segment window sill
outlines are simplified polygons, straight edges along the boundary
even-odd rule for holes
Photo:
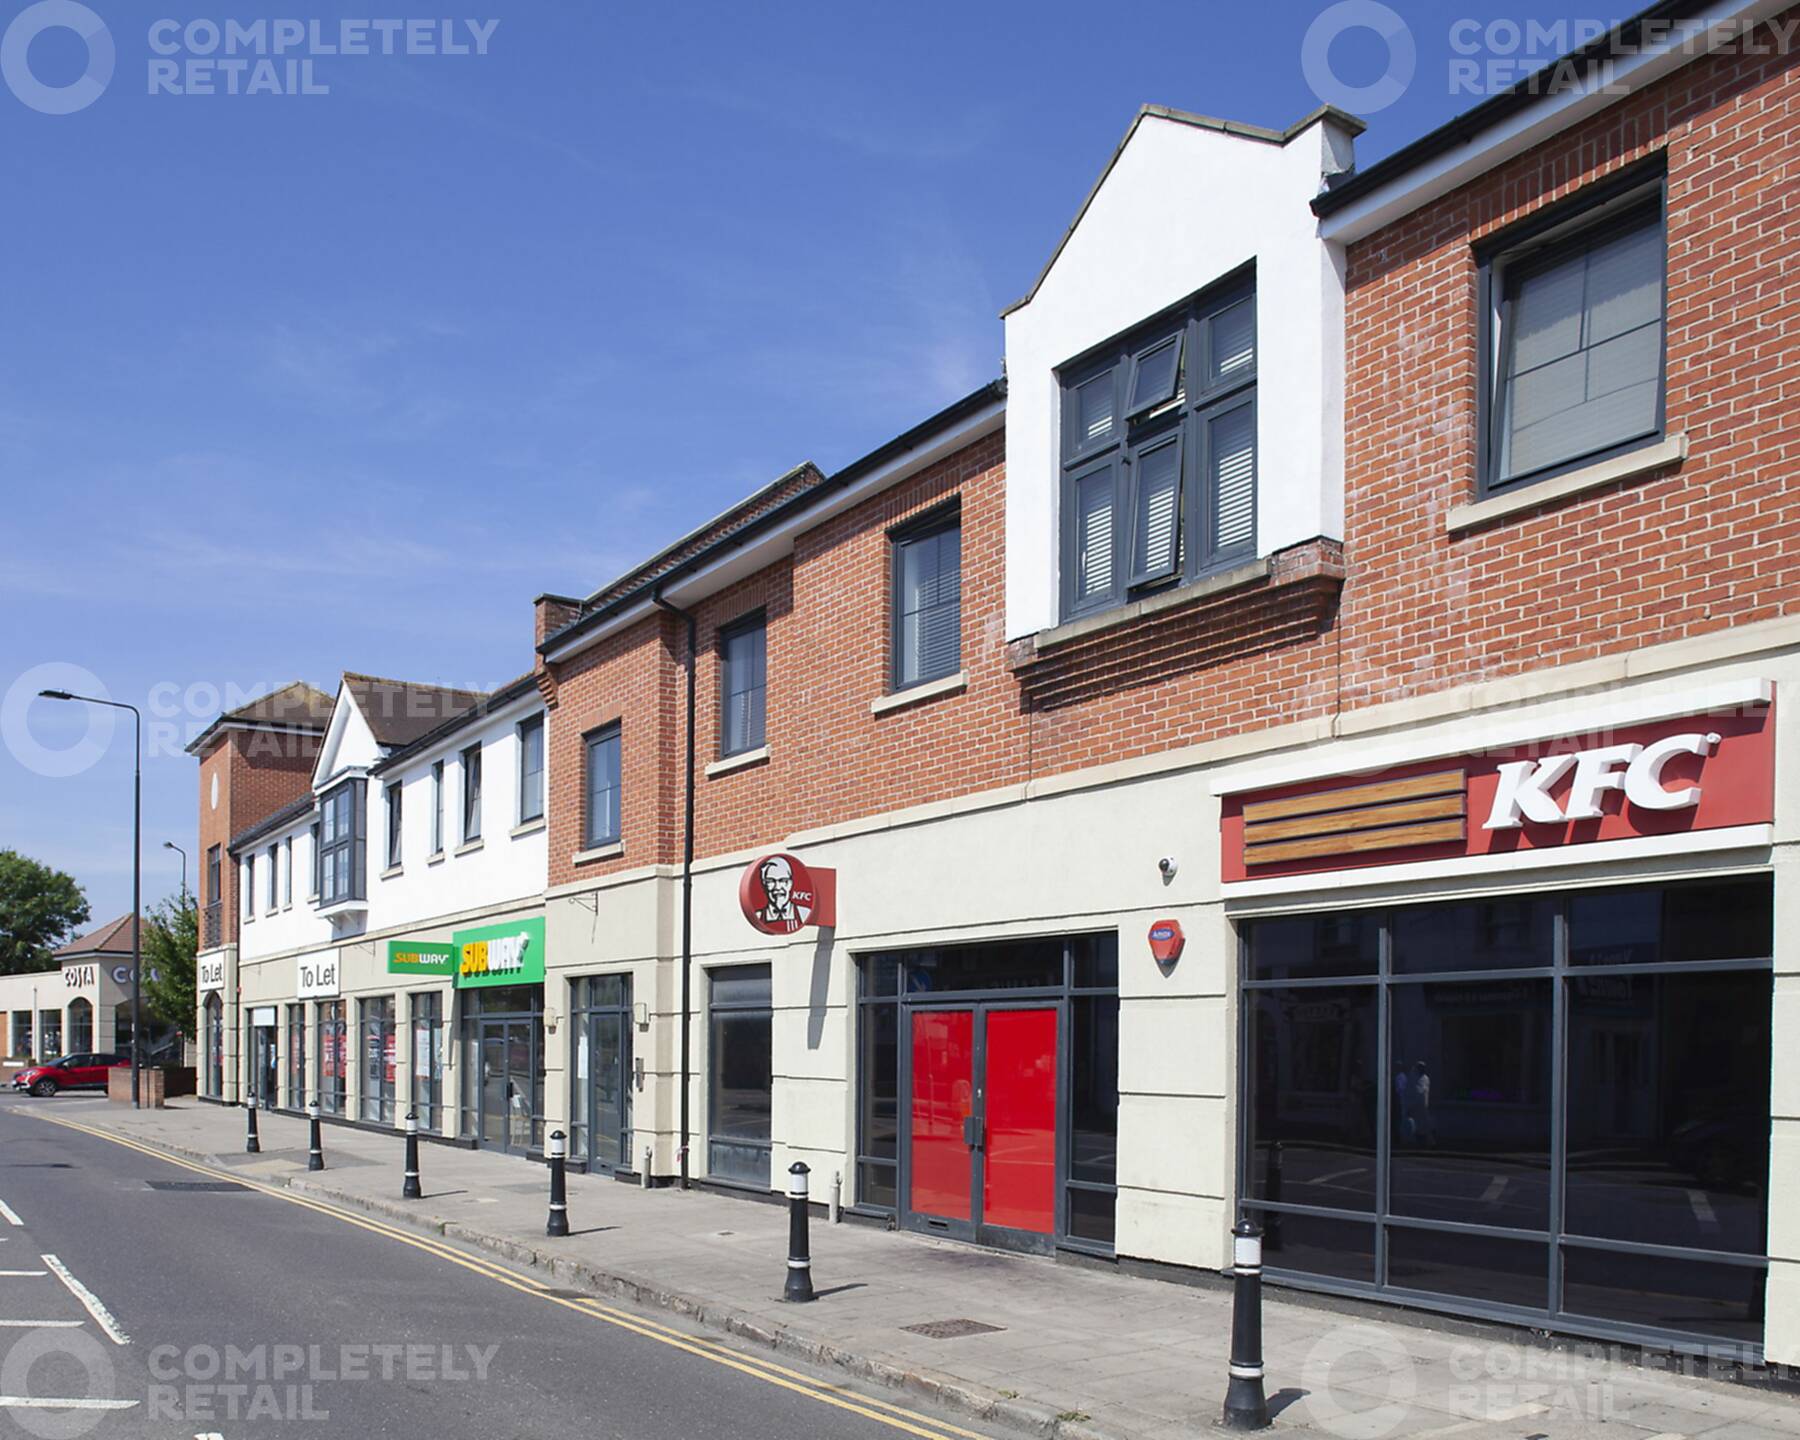
[[[1147,598],[1075,620],[1038,633],[1034,638],[1036,652],[1040,654],[1051,649],[1267,578],[1273,573],[1273,557],[1261,557],[1249,562]]]
[[[579,851],[573,855],[571,863],[578,865],[622,856],[624,852],[624,844],[620,841]]]
[[[712,778],[765,763],[770,759],[770,748],[766,744],[762,746],[720,759],[707,765],[704,772],[707,778]]]
[[[547,828],[547,819],[543,815],[533,819],[522,822],[514,827],[509,831],[509,838],[518,838],[538,832]]]
[[[404,873],[403,864],[395,864],[380,872],[378,879],[385,881],[399,876]]]
[[[1446,514],[1445,531],[1454,535],[1489,524],[1497,520],[1623,480],[1636,478],[1657,470],[1680,465],[1688,456],[1688,436],[1680,431],[1652,445],[1484,499],[1454,507]]]
[[[427,856],[426,862],[428,866],[434,866],[444,863],[446,856],[445,852],[441,848]]]
[[[967,669],[932,680],[922,682],[877,698],[870,703],[871,715],[883,714],[941,696],[963,692],[969,683]]]
[[[453,853],[458,857],[479,851],[484,847],[484,839],[477,837],[458,846]]]

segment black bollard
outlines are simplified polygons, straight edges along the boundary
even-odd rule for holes
[[[797,1160],[790,1168],[790,1250],[783,1300],[798,1303],[811,1302],[815,1297],[810,1271],[808,1192],[809,1167]]]
[[[548,1159],[550,1171],[550,1198],[546,1234],[551,1237],[566,1237],[569,1233],[566,1200],[566,1169],[567,1137],[563,1131],[557,1130],[550,1133],[548,1147]]]
[[[1254,1430],[1267,1428],[1271,1422],[1265,1394],[1261,1315],[1262,1229],[1248,1219],[1241,1219],[1233,1231],[1234,1300],[1228,1386],[1221,1423],[1230,1430]]]
[[[322,1150],[320,1107],[320,1103],[316,1096],[308,1105],[310,1135],[309,1142],[308,1171],[323,1171],[325,1167]]]
[[[402,1197],[406,1199],[421,1199],[422,1195],[419,1172],[419,1154],[418,1121],[416,1111],[409,1110],[405,1117],[405,1170]]]
[[[253,1093],[246,1102],[247,1116],[247,1135],[245,1148],[247,1153],[260,1153],[260,1144],[258,1128],[256,1099]]]

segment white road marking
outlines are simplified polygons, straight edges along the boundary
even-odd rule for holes
[[[134,1407],[139,1403],[135,1400],[105,1399],[88,1397],[72,1398],[33,1397],[0,1395],[0,1408],[51,1409],[120,1410]]]
[[[1510,1183],[1510,1177],[1504,1176],[1496,1176],[1491,1182],[1479,1199],[1478,1203],[1489,1204],[1497,1203],[1499,1199]]]
[[[1365,1173],[1368,1167],[1364,1166],[1357,1166],[1333,1172],[1313,1178],[1311,1183],[1317,1185],[1328,1185],[1332,1183]]]
[[[1696,1189],[1687,1189],[1687,1197],[1691,1208],[1697,1220],[1704,1226],[1716,1228],[1718,1224],[1716,1213],[1707,1196],[1703,1191]]]
[[[23,1223],[19,1217],[4,1201],[0,1199],[0,1218],[4,1218],[7,1223],[15,1227],[20,1227]]]
[[[44,1270],[0,1270],[0,1278],[11,1278],[42,1277],[48,1273]]]
[[[22,1320],[0,1319],[0,1328],[79,1328],[84,1322],[77,1320],[58,1319],[54,1320]]]
[[[65,1265],[54,1254],[43,1254],[40,1258],[48,1265],[106,1333],[119,1346],[130,1344],[129,1336],[125,1334],[115,1318],[95,1294],[73,1276]]]

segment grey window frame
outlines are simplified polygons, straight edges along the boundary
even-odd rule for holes
[[[961,506],[960,497],[889,531],[890,580],[889,617],[889,693],[901,693],[905,690],[959,673],[962,668],[962,585]],[[955,660],[946,668],[928,673],[922,667],[919,675],[910,679],[903,677],[904,556],[908,547],[938,538],[953,530],[958,533],[957,596],[957,643]]]
[[[317,903],[322,906],[366,898],[366,780],[353,778],[342,782],[321,796],[320,838],[315,868]],[[349,802],[349,815],[346,833],[329,841],[324,838],[323,815],[346,794]],[[341,894],[327,890],[326,875],[335,870],[335,858],[341,851],[349,854],[347,890]]]
[[[592,849],[621,842],[623,827],[623,778],[622,723],[615,721],[588,732],[583,736],[583,768],[582,817],[584,848]],[[615,824],[609,833],[599,834],[594,827],[593,784],[594,755],[596,747],[611,742],[616,748],[617,760],[613,787]]]
[[[547,747],[546,716],[539,714],[522,719],[515,728],[518,751],[517,783],[518,797],[516,823],[522,825],[542,819],[545,814],[545,783],[547,768]],[[534,734],[536,738],[537,764],[535,771],[526,767]]]
[[[255,892],[256,876],[255,853],[251,852],[245,856],[243,863],[243,886],[242,915],[245,920],[252,920],[255,916]]]
[[[711,1184],[760,1189],[772,1188],[773,1176],[765,1169],[760,1181],[747,1175],[725,1175],[721,1159],[732,1150],[761,1152],[765,1167],[771,1163],[773,1148],[773,966],[765,962],[714,967],[707,970],[707,1009],[706,1028],[708,1055],[705,1088],[707,1111],[707,1175]],[[717,1129],[723,1109],[720,1062],[720,1030],[732,1021],[751,1024],[761,1023],[769,1028],[771,1063],[768,1091],[770,1107],[770,1132],[767,1137],[718,1134]],[[732,986],[755,985],[759,980],[768,984],[767,999],[732,993]]]
[[[282,864],[283,873],[282,890],[282,904],[284,909],[291,907],[293,900],[293,836],[284,838]]]
[[[1377,944],[1361,969],[1258,977],[1253,966],[1254,927],[1288,918],[1276,913],[1243,916],[1235,927],[1238,991],[1234,1166],[1239,1209],[1264,1222],[1285,1213],[1370,1226],[1375,1281],[1351,1280],[1271,1265],[1265,1270],[1285,1285],[1339,1295],[1400,1301],[1420,1308],[1635,1344],[1684,1349],[1702,1343],[1708,1352],[1761,1363],[1760,1346],[1749,1355],[1737,1341],[1701,1332],[1665,1332],[1621,1320],[1589,1316],[1564,1308],[1563,1251],[1570,1249],[1705,1263],[1767,1273],[1772,1267],[1767,1229],[1762,1251],[1728,1251],[1596,1236],[1566,1225],[1564,1195],[1570,1170],[1566,1139],[1569,1099],[1571,995],[1583,980],[1605,976],[1764,974],[1774,984],[1776,955],[1747,954],[1729,959],[1659,959],[1607,965],[1585,965],[1572,958],[1570,905],[1584,895],[1630,892],[1667,892],[1709,884],[1768,879],[1770,907],[1776,902],[1771,871],[1713,875],[1696,873],[1660,878],[1616,876],[1591,889],[1549,886],[1520,895],[1413,898],[1343,911],[1377,927]],[[1549,1119],[1548,1224],[1529,1228],[1408,1215],[1390,1203],[1393,1088],[1387,1081],[1397,1058],[1393,999],[1399,992],[1441,985],[1473,985],[1488,981],[1540,983],[1550,986]],[[1376,1070],[1374,1125],[1375,1184],[1368,1208],[1334,1207],[1253,1193],[1253,1110],[1259,1103],[1253,1000],[1257,992],[1329,992],[1346,988],[1374,994]],[[1388,1278],[1388,1232],[1392,1228],[1519,1240],[1545,1246],[1546,1305],[1541,1310],[1441,1291],[1414,1291]],[[1554,908],[1546,956],[1540,963],[1481,968],[1400,968],[1392,943],[1396,919],[1406,913],[1510,899],[1547,902]],[[1765,1225],[1773,1209],[1771,1187],[1764,1186]],[[1771,936],[1779,947],[1779,932],[1771,919]]]
[[[1057,369],[1062,404],[1059,479],[1060,616],[1064,622],[1105,612],[1150,594],[1194,583],[1255,557],[1260,504],[1260,437],[1256,434],[1261,335],[1257,332],[1258,300],[1255,272],[1247,267]],[[1135,541],[1138,502],[1137,455],[1160,446],[1169,433],[1179,434],[1180,491],[1173,567],[1139,579]],[[1250,537],[1229,545],[1217,544],[1218,509],[1210,478],[1213,465],[1211,430],[1214,420],[1243,404],[1250,407],[1253,441]],[[1076,498],[1080,484],[1109,469],[1112,486],[1112,586],[1106,593],[1079,599],[1075,579],[1080,552]],[[1252,306],[1252,360],[1228,377],[1213,378],[1215,320],[1243,302]],[[1142,358],[1179,336],[1183,363],[1172,395],[1162,400],[1145,400],[1133,414],[1127,411]],[[1106,439],[1094,440],[1081,433],[1075,395],[1081,387],[1111,375],[1114,424]]]
[[[311,843],[310,868],[310,887],[307,899],[316,903],[320,894],[322,869],[321,864],[322,830],[320,820],[314,819],[309,828]]]
[[[433,810],[430,852],[432,856],[441,856],[444,851],[445,836],[444,815],[445,761],[439,758],[431,767],[431,777]]]
[[[400,867],[403,862],[403,829],[404,823],[403,784],[399,779],[384,785],[384,799],[386,823],[386,868],[392,870]]]
[[[462,749],[459,753],[461,784],[460,792],[461,810],[460,842],[466,845],[482,838],[482,808],[483,804],[482,783],[482,744],[478,742]]]
[[[1519,491],[1540,482],[1660,443],[1666,434],[1668,298],[1667,176],[1662,156],[1597,184],[1482,243],[1475,250],[1478,272],[1477,497],[1485,498]],[[1500,476],[1499,459],[1506,405],[1501,392],[1507,351],[1511,342],[1510,305],[1518,283],[1592,247],[1599,238],[1638,228],[1652,207],[1663,253],[1662,333],[1655,423],[1653,429],[1511,477]]]
[[[717,728],[718,757],[723,759],[761,749],[767,742],[767,692],[768,670],[767,618],[765,610],[759,608],[721,627],[717,635],[719,715]],[[761,635],[761,684],[744,690],[754,690],[758,698],[752,733],[745,737],[745,743],[734,746],[730,743],[729,718],[734,695],[746,692],[734,689],[734,665],[731,658],[732,641],[751,635]]]
[[[273,914],[278,911],[280,895],[279,880],[279,841],[270,844],[266,852],[267,870],[265,893],[265,914]]]

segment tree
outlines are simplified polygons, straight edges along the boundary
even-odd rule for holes
[[[28,973],[56,968],[53,950],[90,918],[89,904],[76,879],[12,850],[0,850],[0,974]]]
[[[196,997],[196,956],[198,945],[198,908],[185,896],[180,899],[167,899],[153,907],[144,924],[140,939],[143,961],[142,988],[149,1013],[187,1037],[194,1033]]]

